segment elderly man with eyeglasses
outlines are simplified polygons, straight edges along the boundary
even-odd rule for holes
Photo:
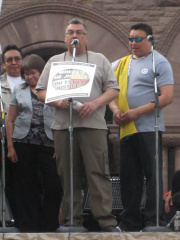
[[[45,100],[50,68],[52,62],[67,61],[72,61],[72,57],[73,47],[71,43],[74,39],[78,39],[79,43],[77,46],[76,57],[75,61],[96,64],[96,69],[91,92],[89,97],[75,98],[82,104],[78,111],[73,110],[73,139],[74,147],[73,156],[74,166],[73,173],[74,179],[73,181],[74,193],[73,197],[74,201],[73,223],[75,227],[81,227],[83,222],[81,214],[82,208],[82,198],[81,194],[83,173],[82,169],[86,169],[85,170],[90,192],[90,201],[92,212],[99,224],[102,231],[109,232],[120,232],[116,227],[117,223],[115,218],[112,214],[112,184],[110,179],[109,170],[107,139],[107,126],[104,118],[105,110],[105,105],[117,97],[119,88],[111,66],[108,60],[101,54],[87,51],[87,41],[88,43],[87,29],[83,21],[76,19],[72,19],[67,26],[65,34],[65,42],[69,51],[53,57],[48,61],[37,85],[37,94],[40,100]],[[70,226],[69,218],[70,196],[70,179],[69,175],[70,171],[70,163],[69,158],[70,154],[69,131],[69,102],[67,98],[50,103],[54,108],[55,112],[54,114],[55,120],[52,126],[54,131],[55,149],[57,160],[58,169],[63,178],[64,196],[62,206],[62,218],[64,226]]]
[[[13,91],[15,86],[24,83],[25,81],[21,76],[22,54],[21,50],[15,45],[8,45],[3,49],[2,56],[2,62],[3,68],[5,72],[1,77],[1,81],[0,88],[1,86],[0,94],[2,94],[1,99],[4,113],[7,114],[12,97]],[[5,164],[6,190],[6,195],[9,202],[10,209],[12,212],[13,217],[16,221],[16,210],[14,202],[14,196],[15,196],[13,184],[13,172],[12,165],[11,161],[7,158],[7,149],[6,140],[5,143],[5,156],[6,156],[5,160]],[[5,114],[5,118],[6,120],[6,116]]]
[[[120,125],[120,168],[121,190],[122,200],[124,209],[120,215],[120,229],[126,231],[138,231],[145,227],[151,227],[156,226],[156,165],[155,156],[156,152],[155,143],[155,104],[154,75],[152,57],[152,46],[148,38],[153,35],[152,28],[148,24],[139,23],[131,27],[129,38],[129,44],[132,54],[122,58],[114,63],[113,66],[120,88],[120,92],[117,100],[112,101],[109,105],[113,113],[115,123]],[[164,124],[162,112],[163,108],[172,102],[173,98],[173,85],[174,83],[172,69],[167,59],[156,51],[154,51],[155,69],[158,74],[157,79],[157,85],[160,94],[159,99],[159,116],[158,120],[159,148],[159,194],[160,198],[159,205],[159,221],[160,225],[164,224],[162,217],[163,196],[162,179],[162,133],[164,130]],[[147,196],[143,218],[141,217],[140,207],[143,189],[144,177],[146,178],[146,192]]]

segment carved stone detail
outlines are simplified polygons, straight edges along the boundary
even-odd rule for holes
[[[46,41],[42,42],[38,42],[24,46],[21,49],[24,55],[24,56],[31,53],[31,52],[35,52],[40,50],[41,49],[53,49],[55,51],[56,49],[60,49],[63,52],[67,50],[65,43],[64,43],[60,41]]]
[[[175,148],[180,147],[180,126],[172,127],[168,126],[170,127],[166,127],[167,130],[163,133],[163,138],[162,136],[163,143],[163,147],[171,148]],[[119,140],[118,131],[118,126],[115,124],[109,124],[108,127],[110,131],[109,140],[113,143],[117,145],[118,145]],[[176,128],[176,132],[175,130]]]
[[[36,1],[32,3],[26,3],[17,8],[11,9],[11,12],[4,12],[0,19],[1,19],[0,24],[0,29],[6,25],[23,18],[34,15],[41,14],[48,14],[48,13],[72,15],[78,17],[91,21],[99,25],[104,28],[111,33],[128,49],[128,43],[127,39],[129,33],[126,28],[119,23],[113,18],[110,17],[106,14],[99,10],[82,5],[69,2],[70,3],[58,2],[42,2]],[[158,50],[165,56],[166,56],[175,38],[180,30],[180,10],[176,15],[169,23],[166,27],[166,29],[158,41],[155,47]],[[165,1],[158,0],[158,5],[160,6]],[[171,2],[171,7],[173,2],[172,1],[168,1]],[[174,3],[176,5],[178,3]]]
[[[180,6],[180,2],[176,0],[158,0],[157,3],[157,5],[161,7],[170,6],[170,7],[175,6]]]
[[[172,41],[173,42],[175,38],[178,34],[180,30],[180,12],[179,10],[174,18],[172,18],[172,19],[166,27],[166,29],[160,38],[156,47],[156,49],[159,49],[164,56],[166,56],[169,50],[172,45]]]
[[[110,17],[102,12],[96,9],[88,8],[88,7],[77,4],[60,2],[45,2],[43,3],[38,1],[31,3],[27,3],[23,6],[14,9],[9,12],[5,12],[1,18],[0,25],[0,29],[6,25],[10,23],[26,17],[29,16],[40,14],[46,14],[50,13],[59,14],[64,14],[71,15],[85,19],[86,19],[99,25],[104,28],[109,32],[113,34],[127,49],[128,47],[128,43],[127,39],[128,35],[128,31],[114,19]]]

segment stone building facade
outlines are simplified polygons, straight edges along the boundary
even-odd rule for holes
[[[174,100],[172,104],[164,109],[164,115],[166,130],[163,136],[163,156],[164,166],[163,170],[164,182],[164,193],[170,188],[171,175],[173,171],[180,168],[180,113],[179,109],[180,99],[180,78],[180,48],[179,44],[180,36],[180,0],[150,0],[146,1],[142,0],[50,0],[3,0],[2,4],[0,22],[0,42],[2,50],[8,44],[15,44],[22,49],[24,54],[36,53],[42,56],[46,60],[51,56],[65,51],[66,47],[64,43],[64,30],[67,23],[72,17],[77,17],[83,19],[87,26],[89,39],[88,48],[90,50],[102,53],[112,62],[121,57],[130,53],[128,47],[128,39],[129,29],[131,25],[139,22],[144,22],[149,24],[153,27],[155,40],[155,48],[168,58],[172,65],[175,82]],[[114,146],[113,149],[116,162],[118,161],[118,148],[117,125],[108,124],[111,133],[109,137]]]

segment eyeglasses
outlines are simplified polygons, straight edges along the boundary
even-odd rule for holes
[[[76,35],[80,36],[81,35],[87,35],[87,33],[86,33],[81,30],[73,31],[74,30],[69,30],[66,32],[66,36],[67,35],[71,36],[75,34],[74,33],[76,33]]]
[[[24,77],[27,78],[29,78],[31,76],[35,76],[37,72],[38,73],[40,71],[33,71],[30,73],[24,73]]]
[[[23,59],[21,57],[17,56],[16,57],[8,58],[4,61],[9,64],[13,62],[14,59],[15,62],[19,62]]]
[[[144,39],[147,39],[147,37],[139,37],[135,38],[129,38],[129,41],[132,42],[135,40],[135,42],[140,42]]]

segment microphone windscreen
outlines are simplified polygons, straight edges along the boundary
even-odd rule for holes
[[[79,43],[79,39],[74,39],[71,43],[71,45],[78,45]]]
[[[147,38],[148,41],[153,41],[154,39],[155,38],[151,35],[148,35]]]

